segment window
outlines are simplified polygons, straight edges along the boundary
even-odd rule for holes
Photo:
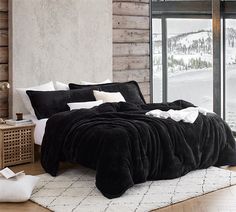
[[[211,19],[197,19],[171,18],[167,20],[167,24],[168,64],[167,68],[168,72],[168,101],[173,101],[179,99],[183,99],[210,110],[213,110],[213,86],[212,63],[212,40]]]
[[[225,38],[226,58],[225,62],[226,68],[225,66],[226,74],[226,120],[234,131],[236,131],[236,19],[227,19],[225,22],[226,35]]]
[[[153,19],[152,23],[153,25],[153,33],[152,37],[153,45],[153,96],[154,102],[162,102],[162,40],[161,23],[161,19]]]
[[[183,99],[210,110],[213,110],[228,122],[235,134],[236,132],[236,1],[231,1],[209,0],[204,1],[200,0],[196,1],[184,0],[173,1],[171,0],[153,0],[152,8],[153,30],[153,102],[172,101],[179,99]]]

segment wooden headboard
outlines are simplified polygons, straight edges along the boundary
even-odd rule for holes
[[[49,81],[74,82],[80,82],[81,80],[92,81],[101,81],[108,78],[112,79],[112,0],[10,0],[10,18],[9,22],[10,38],[10,65],[9,63],[11,88],[10,95],[10,115],[14,114],[18,111],[25,112],[24,106],[15,89],[21,87],[26,87],[38,85]]]

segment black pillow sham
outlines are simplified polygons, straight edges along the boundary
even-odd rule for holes
[[[120,92],[123,96],[125,98],[126,102],[137,104],[145,104],[145,100],[142,94],[138,84],[136,81],[129,81],[131,82],[117,83],[108,83],[104,84],[88,85],[80,85],[72,83],[69,84],[69,88],[73,90],[74,89],[80,89],[91,88],[94,90],[98,90],[108,92]]]
[[[33,91],[27,90],[26,92],[29,97],[36,116],[39,119],[48,118],[57,113],[70,110],[67,104],[68,103],[73,102],[77,102],[94,101],[96,100],[93,94],[93,89],[87,88],[79,90],[53,91]]]

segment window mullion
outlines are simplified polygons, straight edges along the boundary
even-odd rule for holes
[[[162,19],[162,91],[163,101],[164,103],[167,102],[168,96],[168,63],[167,59],[168,55],[167,48],[168,43],[167,42],[167,26],[166,17],[163,16]]]
[[[213,109],[215,113],[221,116],[221,89],[221,15],[220,4],[220,0],[212,0],[212,18],[213,38]]]

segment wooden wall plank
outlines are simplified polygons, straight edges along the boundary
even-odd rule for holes
[[[120,70],[125,70],[142,69],[149,69],[149,58],[148,56],[144,56],[138,57],[140,56],[134,57],[136,56],[132,56],[128,57],[113,57],[113,71]]]
[[[133,80],[137,81],[139,84],[142,92],[147,102],[150,102],[150,58],[150,39],[149,34],[150,30],[149,15],[149,0],[113,0],[113,80],[116,81],[121,82]]]
[[[113,28],[116,29],[148,29],[150,28],[149,23],[149,17],[132,16],[114,15],[113,16]]]
[[[4,91],[5,92],[0,91],[0,115],[1,119],[3,117],[7,117],[8,115],[8,92]]]
[[[8,64],[0,64],[0,81],[8,81]]]
[[[0,11],[4,12],[5,10],[5,12],[8,11],[8,0],[0,0]]]
[[[114,71],[113,73],[113,77],[117,80],[115,81],[123,82],[130,81],[134,80],[138,82],[148,82],[149,80],[149,74],[150,70],[148,69],[141,69],[139,70],[132,70],[118,71]]]
[[[146,43],[144,42],[149,43],[150,38],[149,37],[149,30],[135,30],[117,29],[113,29],[113,42],[116,43]]]
[[[8,30],[0,30],[0,46],[8,46]]]
[[[137,2],[113,2],[113,15],[122,15],[139,16],[149,16],[149,4]]]
[[[4,64],[8,63],[8,47],[0,47],[0,63]]]
[[[149,3],[149,0],[113,0],[113,2],[128,2],[126,1],[130,2],[134,2],[145,3]]]
[[[149,49],[150,51],[149,44],[149,43],[115,43],[113,45],[113,57],[116,56],[140,56],[149,55]]]
[[[4,12],[0,12],[0,29],[7,29],[8,27],[8,13]]]
[[[8,12],[8,0],[0,0],[0,64],[0,81],[8,81],[8,35],[8,15],[7,10]],[[0,92],[0,117],[8,117],[8,92]]]

